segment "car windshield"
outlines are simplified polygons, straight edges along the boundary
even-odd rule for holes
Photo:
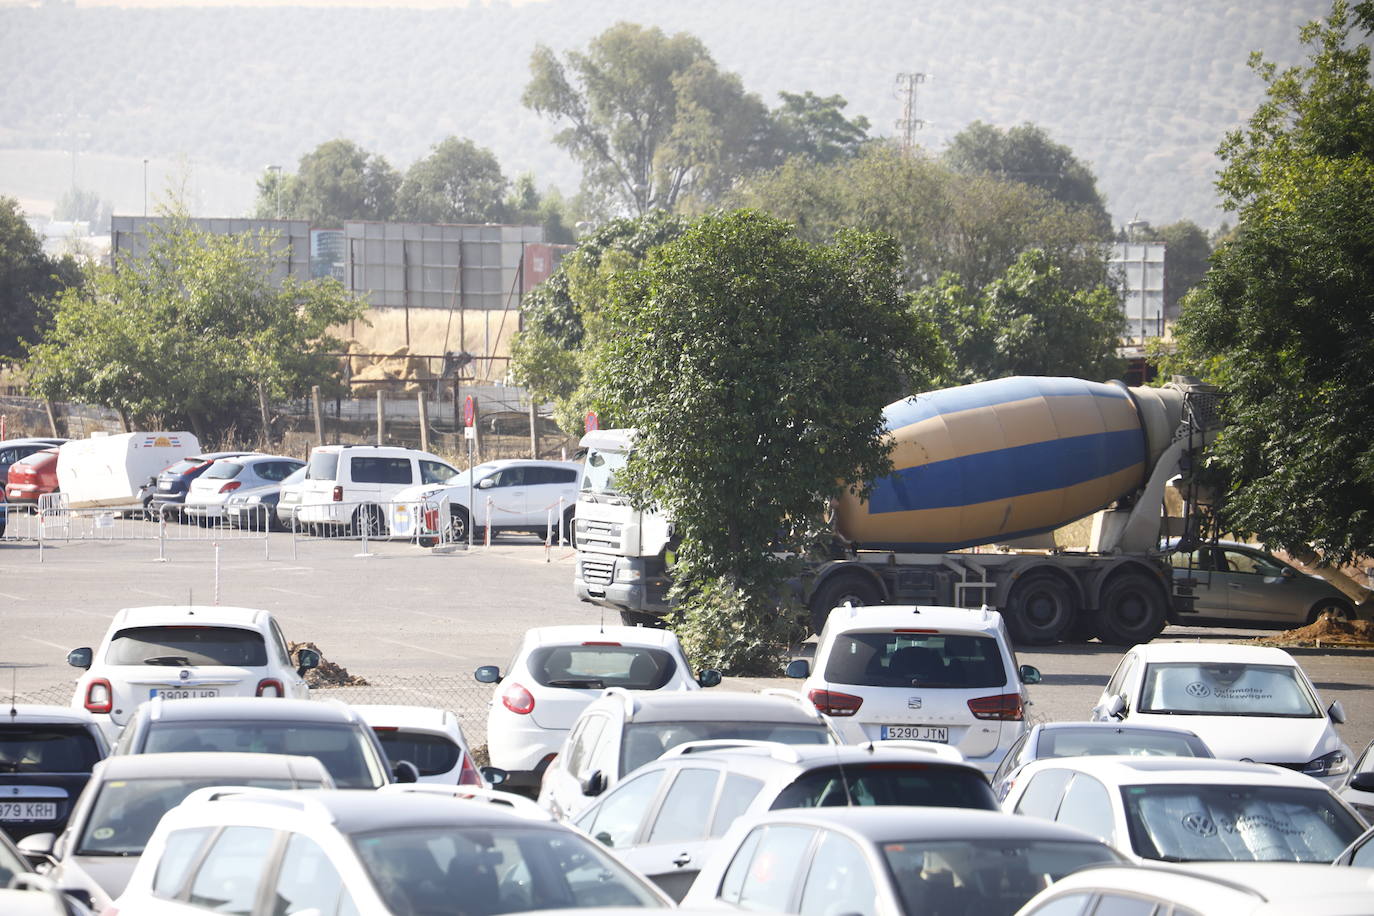
[[[455,825],[438,828],[417,828],[358,834],[352,838],[360,859],[391,912],[411,916],[483,916],[540,909],[664,906],[633,873],[579,834],[565,829],[496,826],[468,827]]]
[[[234,479],[243,469],[244,465],[237,462],[220,460],[215,463],[201,475],[203,479]]]
[[[1132,849],[1143,858],[1171,861],[1269,861],[1330,862],[1365,829],[1355,816],[1345,811],[1328,789],[1246,785],[1162,785],[1128,786],[1121,788]]]
[[[629,454],[619,451],[605,451],[590,449],[586,457],[580,490],[585,493],[604,495],[619,495],[615,480],[615,474],[625,467]]]
[[[474,477],[474,484],[500,469],[501,465],[495,463],[487,462],[475,466],[471,471],[471,476],[467,470],[457,471],[443,481],[444,485],[452,486],[467,485],[470,476]]]
[[[172,625],[128,628],[115,633],[104,661],[111,665],[220,666],[260,667],[267,664],[266,646],[262,634],[255,630],[230,627]]]
[[[408,761],[415,765],[422,776],[432,776],[450,772],[458,765],[461,748],[449,738],[436,734],[405,731],[395,728],[380,727],[374,729],[390,762]]]
[[[1033,896],[1053,882],[1078,869],[1094,863],[1124,861],[1120,856],[1102,843],[1020,838],[967,840],[953,839],[885,843],[881,848],[907,913],[976,913],[980,916],[1010,916]]]
[[[87,729],[79,725],[6,723],[0,723],[0,773],[89,773],[100,758],[100,751],[95,738]]]
[[[310,455],[307,467],[306,479],[317,480],[335,480],[337,473],[339,456],[337,452],[331,451],[313,451]]]
[[[1218,716],[1255,716],[1297,718],[1312,718],[1322,716],[1294,666],[1253,664],[1176,662],[1147,664],[1145,670],[1138,709],[1141,713]]]
[[[216,752],[220,751],[286,754],[316,757],[327,770],[339,788],[376,789],[388,781],[383,764],[361,728],[348,723],[274,721],[235,721],[215,720],[198,722],[182,721],[161,721],[150,723],[141,753],[192,752]]]
[[[909,762],[878,762],[820,767],[803,774],[781,792],[771,805],[771,809],[835,806],[905,805],[968,808],[996,811],[1001,810],[985,777],[981,773],[962,767]]]
[[[1007,676],[998,642],[994,637],[951,633],[915,634],[888,630],[839,634],[825,662],[823,678],[829,682],[856,686],[897,687],[991,688],[1006,686]]]
[[[1201,740],[1195,736],[1108,726],[1082,726],[1084,727],[1047,728],[1042,731],[1035,749],[1036,759],[1087,756],[1120,755],[1190,757],[1212,757],[1211,752]]]
[[[113,780],[102,783],[89,815],[85,822],[75,850],[76,855],[107,856],[139,856],[162,816],[192,792],[202,788],[224,785],[237,785],[273,789],[303,789],[324,788],[318,781],[281,778],[246,779],[231,777],[200,777],[181,776],[166,778],[144,778]]]
[[[661,649],[637,646],[583,644],[568,646],[546,646],[535,650],[530,654],[527,664],[535,680],[545,687],[600,689],[608,687],[655,690],[663,687],[676,671],[676,664],[671,654]]]
[[[735,721],[715,721],[643,722],[626,725],[621,755],[621,775],[625,774],[659,757],[666,751],[683,743],[710,740],[744,740],[813,745],[830,743],[832,739],[829,729],[824,724]]]

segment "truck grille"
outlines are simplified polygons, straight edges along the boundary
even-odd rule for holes
[[[614,560],[607,560],[582,559],[581,564],[582,577],[585,584],[607,586],[613,582]]]

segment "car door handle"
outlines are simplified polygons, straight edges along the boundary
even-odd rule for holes
[[[676,867],[681,868],[689,864],[693,860],[690,854],[684,851],[672,860],[673,863]]]

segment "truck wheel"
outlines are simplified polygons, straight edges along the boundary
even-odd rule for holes
[[[849,574],[832,578],[814,592],[809,603],[811,614],[811,628],[813,633],[819,634],[832,610],[847,603],[858,606],[879,604],[886,600],[886,596],[880,587],[870,580],[858,575]]]
[[[1006,622],[1015,642],[1022,645],[1045,645],[1057,642],[1073,623],[1075,612],[1074,593],[1064,581],[1051,572],[1030,573],[1019,582],[1010,597]]]
[[[1142,573],[1128,572],[1112,577],[1102,592],[1096,617],[1096,629],[1102,642],[1127,646],[1148,642],[1160,633],[1165,625],[1166,611],[1165,597],[1158,583]]]
[[[575,507],[569,507],[565,512],[563,518],[563,524],[564,542],[571,547],[576,548],[575,517]]]
[[[667,624],[666,619],[648,613],[626,610],[620,610],[621,623],[626,626],[641,626],[655,628],[665,628]]]

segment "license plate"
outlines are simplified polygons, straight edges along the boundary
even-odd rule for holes
[[[150,698],[161,696],[164,700],[199,698],[215,698],[219,696],[219,689],[201,688],[180,689],[154,688],[149,691]]]
[[[948,728],[933,726],[881,726],[881,739],[891,739],[918,740],[948,743]]]
[[[167,481],[163,481],[158,483],[157,488],[160,491],[169,491],[173,489],[173,485],[172,482]]]
[[[0,801],[0,821],[54,820],[57,816],[57,804],[53,802],[32,802]]]

